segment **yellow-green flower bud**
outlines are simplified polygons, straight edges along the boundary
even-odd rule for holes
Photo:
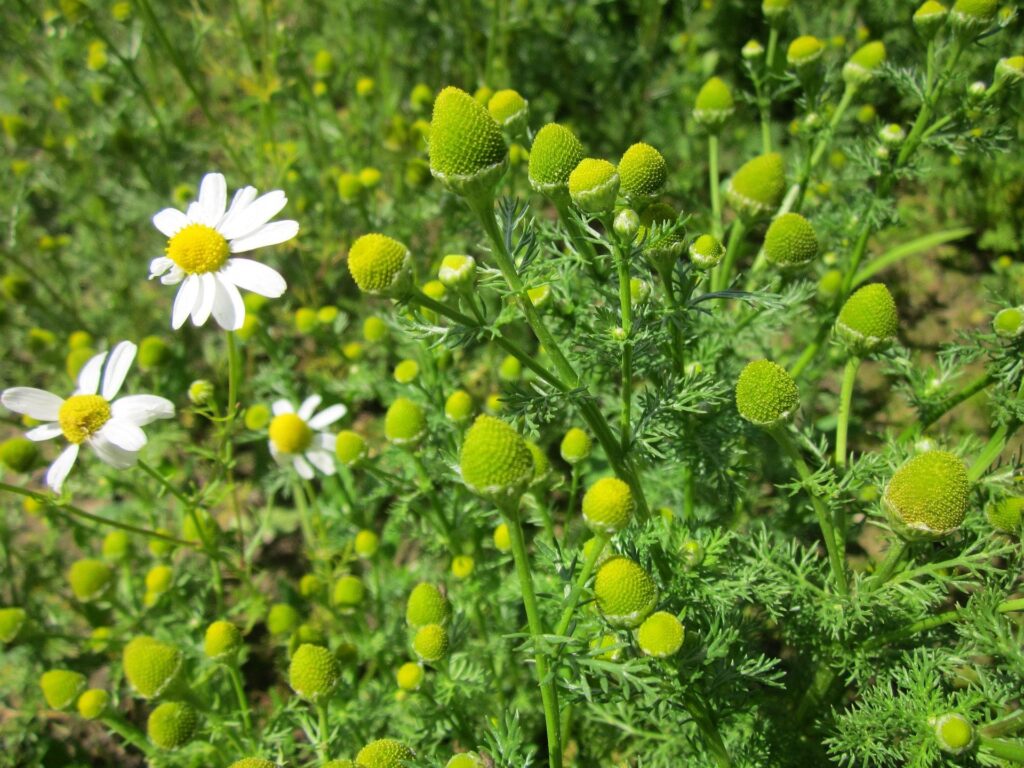
[[[69,351],[82,348],[91,349],[93,342],[93,337],[87,331],[79,330],[71,333],[68,338],[67,345]]]
[[[528,175],[532,187],[539,192],[555,199],[565,199],[568,194],[568,183],[570,175],[584,158],[584,150],[582,144],[572,131],[562,125],[550,123],[540,129],[534,139],[529,156]]]
[[[113,581],[113,573],[109,565],[99,560],[91,558],[85,558],[77,561],[72,564],[68,571],[67,577],[73,593],[78,600],[85,602],[94,600],[101,596]]]
[[[240,630],[231,622],[220,620],[212,623],[208,626],[204,636],[204,652],[207,657],[216,660],[226,660],[234,657],[242,646],[243,641]]]
[[[810,222],[800,214],[788,212],[773,220],[766,233],[764,243],[765,256],[770,263],[783,268],[799,267],[807,264],[817,256],[819,245],[817,236]]]
[[[289,684],[296,694],[305,700],[315,704],[327,699],[334,691],[340,679],[341,669],[335,656],[325,647],[307,643],[299,646],[292,657],[289,669]]]
[[[906,133],[902,126],[895,124],[888,124],[879,129],[879,139],[887,148],[895,148],[900,146],[906,137]]]
[[[785,192],[785,178],[783,160],[779,153],[768,153],[757,157],[747,162],[732,176],[727,185],[726,196],[731,205],[742,215],[754,217],[768,213],[776,209],[780,203]]]
[[[582,513],[587,527],[593,532],[611,535],[620,531],[628,525],[635,509],[635,503],[629,485],[615,477],[605,477],[593,484],[584,495],[582,503]]]
[[[68,670],[57,669],[44,672],[40,678],[39,683],[48,706],[56,710],[63,710],[72,706],[87,684],[85,676],[80,673]]]
[[[792,0],[763,0],[762,5],[762,12],[765,18],[774,23],[779,20],[788,12]]]
[[[353,466],[364,457],[366,450],[365,439],[359,434],[351,430],[342,430],[337,435],[335,441],[335,453],[338,460],[344,466]]]
[[[842,74],[844,81],[851,85],[859,85],[869,82],[875,75],[879,66],[884,63],[886,56],[886,50],[884,44],[880,41],[872,41],[857,49],[843,67]]]
[[[418,690],[422,683],[424,678],[424,670],[422,666],[415,662],[405,662],[396,672],[396,683],[401,690],[408,691],[413,691]]]
[[[398,362],[393,372],[393,376],[396,382],[400,384],[408,384],[414,381],[418,376],[420,372],[419,364],[414,360],[409,359]]]
[[[299,625],[289,639],[287,652],[290,658],[303,644],[309,644],[319,646],[326,646],[326,638],[321,630],[317,627],[309,623],[304,623]],[[340,663],[341,657],[341,647],[334,654]]]
[[[388,738],[384,738],[373,741],[362,748],[357,755],[355,761],[356,765],[366,768],[403,768],[407,760],[414,757],[413,751],[401,742]]]
[[[484,107],[467,93],[457,88],[449,86],[442,90],[435,100],[429,136],[429,156],[431,173],[456,194],[472,197],[491,193],[506,171],[508,164],[507,148],[499,126]]]
[[[308,599],[316,597],[323,591],[324,585],[320,577],[313,573],[306,573],[300,579],[298,585],[299,594],[303,597]]]
[[[702,234],[689,247],[688,252],[691,263],[700,270],[711,270],[720,263],[725,254],[725,249],[723,245],[717,238],[710,234]]]
[[[714,133],[731,117],[735,110],[734,99],[729,87],[721,78],[711,77],[701,88],[696,98],[693,116],[698,123]]]
[[[106,690],[95,688],[84,691],[78,698],[76,706],[80,716],[88,720],[93,720],[102,716],[106,710],[108,705],[110,696]]]
[[[144,370],[150,370],[158,367],[165,363],[170,356],[170,349],[164,340],[157,336],[147,336],[140,341],[138,349],[138,362],[140,367]]]
[[[973,724],[963,714],[953,712],[930,718],[929,723],[933,728],[936,741],[940,750],[947,753],[957,755],[965,753],[973,746],[976,736]]]
[[[354,541],[354,549],[357,555],[364,558],[372,558],[377,552],[379,548],[379,537],[374,531],[367,529],[362,529],[357,534]]]
[[[469,393],[464,390],[460,389],[455,391],[446,399],[445,406],[445,414],[447,418],[455,422],[460,423],[466,421],[471,416],[473,408],[473,400]]]
[[[895,342],[898,326],[898,314],[893,297],[884,284],[875,283],[860,288],[845,302],[838,316],[835,327],[837,332],[851,347],[856,354],[863,355],[881,350]]]
[[[579,464],[590,456],[592,448],[592,442],[590,436],[583,430],[577,427],[572,427],[566,433],[560,445],[560,456],[571,465]]]
[[[639,647],[646,655],[658,658],[666,658],[678,652],[682,645],[684,638],[684,627],[677,617],[665,611],[660,611],[652,614],[643,622],[637,631],[636,637]]]
[[[954,454],[938,449],[913,456],[894,473],[883,494],[883,505],[890,522],[897,533],[909,540],[940,538],[958,529],[966,514],[969,500],[970,484],[963,462]]]
[[[677,212],[669,205],[664,203],[655,203],[645,208],[641,217],[641,225],[637,235],[642,242],[642,252],[646,260],[659,272],[667,272],[671,270],[685,249],[685,233],[678,228],[673,231],[667,231],[669,226],[678,220]],[[664,231],[660,233],[653,232],[656,228]]]
[[[145,584],[147,591],[158,594],[165,592],[170,588],[173,580],[173,569],[167,565],[155,565],[147,573],[145,579]]]
[[[617,556],[605,562],[598,571],[594,583],[594,591],[598,608],[605,619],[611,626],[630,628],[638,626],[652,611],[657,601],[657,590],[653,581],[643,568],[628,558]]]
[[[822,300],[831,301],[838,295],[842,285],[843,277],[842,271],[836,269],[832,269],[825,272],[819,280],[818,287],[818,295]]]
[[[495,529],[493,535],[493,542],[497,550],[501,552],[506,553],[511,551],[511,538],[509,528],[506,523],[500,523]]]
[[[23,608],[17,607],[7,607],[5,608],[0,608],[0,642],[5,643],[9,643],[15,640],[25,623],[27,616],[26,612]]]
[[[438,272],[438,278],[444,286],[454,289],[472,284],[476,270],[476,262],[474,258],[467,255],[455,254],[450,254],[443,257]]]
[[[375,188],[380,184],[382,176],[379,170],[372,167],[367,167],[360,170],[358,176],[360,183],[364,189],[370,190]]]
[[[533,461],[533,473],[532,484],[535,485],[542,483],[547,479],[550,473],[550,463],[546,454],[542,448],[533,441],[527,440],[526,445],[531,454]]]
[[[332,595],[332,603],[343,612],[350,613],[363,602],[365,595],[365,586],[359,578],[353,575],[345,575],[338,579],[335,584]]]
[[[512,89],[503,89],[494,93],[487,102],[487,109],[490,115],[499,126],[510,134],[517,134],[525,128],[528,115],[528,102],[516,91]]]
[[[373,94],[375,90],[375,80],[367,76],[357,78],[356,85],[356,93],[361,97],[367,97]]]
[[[436,662],[442,659],[447,654],[449,640],[447,630],[440,624],[428,624],[418,629],[414,637],[412,645],[414,651],[423,662]]]
[[[931,39],[945,22],[949,11],[946,6],[935,0],[927,0],[914,12],[913,19],[914,25],[925,39]]]
[[[379,233],[371,233],[360,237],[351,246],[348,256],[348,267],[353,279],[362,292],[371,294],[398,297],[407,292],[411,283],[411,253],[405,245],[394,239]]]
[[[456,579],[463,580],[469,577],[473,572],[475,568],[475,561],[473,557],[469,555],[459,555],[453,558],[451,565],[451,573]]]
[[[361,182],[358,174],[347,172],[342,172],[337,179],[337,189],[339,196],[344,202],[349,203],[357,201],[363,194],[365,190]]]
[[[246,409],[244,416],[245,427],[250,430],[255,431],[261,431],[267,428],[270,422],[272,414],[270,408],[266,405],[262,403],[257,403]]]
[[[426,582],[420,582],[411,592],[407,601],[406,612],[406,622],[413,628],[418,628],[432,624],[446,624],[450,616],[450,607],[448,601],[437,586]]]
[[[702,564],[705,556],[705,550],[703,545],[698,541],[694,539],[688,539],[681,544],[680,553],[681,560],[685,570],[692,570]]]
[[[957,0],[949,14],[949,21],[954,28],[966,32],[977,31],[991,24],[995,19],[998,9],[998,0]]]
[[[400,397],[394,401],[387,411],[385,417],[385,435],[388,440],[396,445],[407,446],[415,445],[422,439],[426,432],[427,427],[426,418],[422,408],[417,404],[409,399]]]
[[[793,40],[787,50],[787,61],[789,65],[799,70],[810,66],[819,60],[825,48],[824,42],[812,35],[803,35]]]
[[[301,334],[306,335],[312,333],[316,328],[318,324],[317,313],[315,309],[308,307],[300,307],[295,312],[293,318],[294,328]]]
[[[996,83],[1008,82],[1013,83],[1019,82],[1024,79],[1024,56],[1018,55],[1016,56],[1000,58],[995,66],[994,75],[994,79]]]
[[[471,752],[465,752],[453,755],[447,763],[445,768],[484,768],[486,764],[478,754]]]
[[[215,391],[212,382],[204,379],[199,379],[192,382],[189,387],[187,393],[188,398],[191,403],[196,406],[203,406],[207,405],[212,401]]]
[[[39,452],[36,443],[23,437],[13,437],[0,444],[0,462],[13,471],[20,473],[26,473],[32,470],[38,460]]]
[[[191,514],[185,516],[182,526],[182,536],[186,541],[198,543],[215,541],[220,533],[220,528],[215,519],[202,509],[196,509],[194,518]]]
[[[641,225],[640,218],[636,211],[630,208],[624,208],[616,214],[613,224],[613,229],[616,235],[624,241],[628,243],[633,241],[639,232]]]
[[[434,93],[432,88],[428,85],[424,83],[417,83],[410,92],[409,100],[411,108],[416,112],[422,112],[429,108],[434,99]]]
[[[1022,512],[1024,512],[1024,497],[1015,496],[1001,499],[990,503],[985,510],[986,519],[993,528],[1000,532],[1020,536],[1022,524]]]
[[[382,342],[388,337],[388,328],[385,322],[380,318],[376,316],[370,316],[365,319],[363,324],[362,331],[363,338],[367,343],[376,344]]]
[[[590,649],[595,658],[605,661],[614,661],[620,658],[622,649],[618,639],[614,634],[605,634],[592,638],[589,644]]]
[[[488,415],[480,415],[467,431],[460,453],[460,469],[463,481],[472,490],[482,496],[495,499],[514,499],[521,495],[533,477],[533,459],[523,437],[506,422]]]
[[[256,757],[247,757],[232,763],[228,768],[279,768],[276,764],[268,760]]]
[[[569,175],[568,184],[569,193],[574,203],[584,212],[599,214],[610,211],[614,206],[620,184],[620,176],[615,166],[606,160],[591,158],[584,158]]]
[[[428,297],[437,301],[442,301],[447,293],[447,290],[444,284],[439,280],[430,280],[423,284],[421,287],[422,292]]]
[[[759,59],[765,54],[765,50],[762,44],[757,39],[749,39],[743,46],[741,50],[741,57],[749,61]]]
[[[519,380],[522,375],[522,364],[519,359],[511,355],[507,355],[500,364],[498,370],[498,378],[503,381],[508,382],[514,382]]]
[[[147,636],[138,636],[130,641],[124,648],[122,656],[122,665],[125,676],[132,687],[141,697],[148,699],[160,696],[177,678],[183,663],[183,655],[176,647]]]
[[[267,629],[272,636],[283,636],[291,633],[297,628],[301,621],[301,617],[298,611],[288,603],[276,603],[270,607],[266,620]]]
[[[623,194],[630,200],[644,201],[659,194],[664,186],[667,178],[667,164],[661,153],[653,147],[643,142],[638,142],[629,147],[620,159],[617,170]]]
[[[163,702],[153,710],[147,721],[147,734],[151,742],[159,748],[170,750],[178,749],[191,741],[199,725],[199,717],[195,710],[186,702]]]
[[[791,419],[799,404],[799,392],[794,380],[784,368],[769,360],[759,360],[749,363],[741,373],[736,384],[735,398],[738,411],[743,418],[754,425],[767,428],[773,427]]]

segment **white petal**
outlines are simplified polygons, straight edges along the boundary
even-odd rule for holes
[[[231,253],[241,253],[268,246],[274,245],[285,242],[295,237],[299,230],[298,222],[291,220],[284,220],[269,223],[252,233],[240,238],[232,240],[230,244]]]
[[[278,451],[272,441],[268,441],[268,447],[272,457],[279,466],[285,466],[286,461],[286,457]]]
[[[309,420],[321,402],[322,399],[320,395],[315,394],[306,398],[302,403],[297,411],[297,415],[305,421]]]
[[[221,277],[229,280],[238,287],[269,298],[277,298],[283,294],[287,286],[286,281],[278,272],[270,267],[250,259],[240,258],[231,258],[225,264],[219,273]]]
[[[197,302],[200,286],[198,277],[194,275],[189,275],[184,280],[177,293],[172,311],[172,328],[176,330],[182,326]]]
[[[216,321],[222,329],[231,331],[238,330],[242,326],[245,316],[245,308],[238,290],[231,281],[223,278],[219,274],[215,276],[215,298],[213,306],[213,314]]]
[[[51,439],[62,434],[62,430],[58,422],[51,422],[37,427],[25,433],[26,438],[33,441],[43,441]]]
[[[198,201],[191,202],[186,212],[187,219],[193,223],[205,223],[205,209],[200,205]]]
[[[160,282],[165,285],[175,285],[181,283],[186,276],[183,270],[175,265],[165,274],[160,278]]]
[[[127,341],[121,341],[110,353],[105,369],[101,394],[106,400],[110,401],[116,396],[120,389],[135,357],[138,348],[134,343]]]
[[[235,225],[236,220],[240,218],[244,213],[245,209],[256,199],[258,193],[256,187],[248,186],[236,191],[229,208],[227,212],[217,227],[219,232],[223,233],[226,227],[230,231]]]
[[[153,216],[152,222],[157,229],[168,238],[170,238],[189,223],[185,214],[178,210],[173,208],[165,208]]]
[[[174,261],[164,255],[153,259],[150,264],[150,279],[164,275],[169,270],[175,266]]]
[[[101,437],[126,452],[138,452],[144,447],[147,441],[145,434],[142,429],[125,419],[110,418],[97,434],[97,438]]]
[[[137,452],[126,451],[112,443],[104,434],[106,429],[102,429],[88,440],[89,444],[103,462],[117,469],[125,469],[134,465],[138,458]]]
[[[225,222],[218,229],[223,236],[229,240],[245,236],[254,232],[271,220],[287,204],[287,197],[283,191],[276,190],[264,194],[236,213],[229,222]]]
[[[211,273],[204,273],[197,276],[200,286],[196,302],[193,307],[191,316],[193,325],[198,327],[204,325],[209,318],[216,298],[216,281]]]
[[[97,355],[89,359],[83,366],[78,377],[76,394],[97,394],[99,389],[101,371],[108,353],[104,352]]]
[[[272,413],[276,416],[287,413],[294,413],[294,408],[291,403],[283,399],[279,399],[272,404]]]
[[[308,462],[302,456],[296,456],[293,460],[293,466],[297,473],[304,479],[308,480],[314,478],[314,471]]]
[[[0,396],[0,403],[13,412],[26,415],[40,421],[57,421],[60,408],[64,400],[56,395],[40,389],[28,387],[14,387],[6,390]]]
[[[49,468],[46,475],[46,482],[49,487],[57,493],[60,493],[64,482],[74,464],[79,452],[79,444],[71,444],[62,452]]]
[[[305,458],[324,474],[329,476],[335,474],[336,468],[333,455],[324,451],[315,451],[309,451],[304,454]]]
[[[203,178],[200,185],[198,202],[204,210],[205,219],[204,223],[214,227],[219,223],[225,212],[227,190],[224,176],[219,173],[208,173]]]
[[[313,444],[325,451],[334,454],[336,446],[336,435],[328,433],[321,433],[323,432],[315,434]]]
[[[347,414],[347,407],[343,404],[337,404],[329,407],[308,420],[308,425],[315,430],[320,430],[332,424]]]
[[[172,418],[175,413],[174,404],[165,398],[153,395],[142,394],[122,397],[111,404],[112,417],[128,421],[140,427],[145,426],[158,419]]]

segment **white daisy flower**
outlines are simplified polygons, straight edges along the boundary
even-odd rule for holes
[[[227,208],[225,177],[219,173],[208,173],[202,180],[197,201],[191,203],[185,213],[173,208],[163,209],[153,217],[153,223],[160,232],[169,238],[164,256],[156,257],[150,264],[150,279],[159,277],[164,285],[180,285],[172,310],[172,328],[179,329],[190,315],[195,326],[202,326],[211,315],[224,330],[237,330],[243,325],[245,310],[239,288],[271,298],[281,297],[286,288],[286,280],[275,270],[257,261],[232,256],[288,241],[297,234],[300,225],[294,220],[270,221],[287,204],[284,191],[276,190],[257,197],[257,190],[250,186],[238,190]]]
[[[302,402],[297,411],[289,401],[279,400],[272,405],[273,418],[269,426],[269,451],[278,464],[284,466],[290,463],[302,478],[311,479],[314,475],[314,467],[326,475],[333,475],[336,470],[334,456],[336,436],[322,431],[348,413],[345,405],[337,404],[315,413],[321,402],[320,395],[312,395]]]
[[[104,352],[93,357],[83,366],[79,374],[76,391],[67,400],[46,391],[28,387],[9,388],[0,395],[0,402],[11,411],[26,415],[44,423],[26,433],[27,438],[34,441],[43,441],[63,435],[70,444],[51,465],[46,475],[46,484],[58,493],[76,460],[82,443],[87,443],[104,463],[119,469],[125,469],[135,464],[147,438],[141,428],[158,419],[172,418],[175,412],[174,405],[165,398],[152,395],[130,395],[114,400],[136,355],[136,344],[123,340],[109,353]]]

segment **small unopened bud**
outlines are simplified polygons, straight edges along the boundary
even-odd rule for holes
[[[626,208],[621,210],[615,217],[613,227],[616,235],[626,242],[632,242],[638,232],[640,225],[640,218],[636,211],[630,208]]]
[[[188,396],[189,400],[193,405],[200,406],[209,404],[213,398],[214,394],[214,385],[209,381],[204,379],[200,379],[192,382],[188,390]]]
[[[906,137],[906,132],[899,124],[889,124],[880,129],[879,134],[880,141],[885,145],[892,148],[897,147],[903,142]]]
[[[761,58],[765,54],[765,50],[762,44],[758,41],[754,39],[750,39],[741,49],[741,56],[747,60],[753,60]]]

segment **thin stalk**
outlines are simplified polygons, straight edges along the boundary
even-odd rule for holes
[[[605,276],[601,273],[598,263],[597,253],[592,242],[585,237],[572,213],[567,201],[556,195],[551,198],[555,206],[561,221],[575,250],[583,255],[590,271],[595,280],[603,282]]]
[[[986,372],[964,386],[959,392],[955,393],[941,403],[939,407],[923,416],[919,422],[909,425],[900,433],[898,440],[902,442],[925,430],[958,405],[964,402],[985,389],[997,380],[992,373]]]
[[[304,489],[297,480],[292,482],[292,490],[293,500],[297,508],[299,515],[300,525],[306,545],[307,552],[314,556],[318,553],[316,538],[311,522]]]
[[[318,716],[318,738],[317,751],[318,757],[322,765],[328,761],[329,749],[328,702],[324,701],[317,706]]]
[[[960,620],[966,615],[963,608],[948,611],[916,621],[902,628],[881,635],[873,636],[869,642],[873,645],[883,645],[909,638],[919,633]],[[1024,599],[1002,601],[996,608],[997,613],[1006,613],[1024,611]]]
[[[737,259],[740,246],[745,232],[746,226],[742,217],[737,217],[733,222],[724,258],[722,262],[713,275],[713,290],[720,291],[727,289]]]
[[[620,369],[620,439],[621,449],[624,454],[628,452],[631,439],[632,366],[632,306],[630,286],[629,266],[626,255],[617,242],[614,248],[619,285],[621,324],[623,334]]]
[[[979,750],[994,756],[1017,763],[1024,763],[1024,742],[1018,741],[1011,741],[991,738],[986,736],[979,736],[978,742],[979,746]]]
[[[837,468],[841,470],[846,467],[847,455],[847,439],[853,392],[857,373],[860,363],[860,358],[852,354],[847,360],[844,370],[840,395],[835,447],[835,463]]]
[[[720,768],[731,768],[732,761],[717,726],[705,707],[690,699],[685,706],[705,740],[705,744],[713,756],[716,764]]]
[[[576,504],[578,499],[579,483],[580,472],[579,469],[579,462],[574,462],[571,466],[571,475],[570,492],[566,516],[566,520],[571,520],[576,508]]]
[[[144,734],[136,727],[124,721],[118,716],[112,714],[108,714],[101,717],[101,722],[123,739],[141,751],[150,761],[154,756],[154,749]]]
[[[970,482],[975,483],[982,477],[989,467],[999,456],[1005,447],[1008,440],[1021,425],[1015,421],[1008,424],[1001,425],[996,431],[968,470],[968,478]]]
[[[900,537],[892,541],[883,561],[874,574],[865,584],[864,592],[872,592],[884,586],[892,576],[903,559],[908,549],[908,543]]]
[[[252,733],[252,725],[250,709],[244,690],[244,686],[236,660],[231,660],[225,667],[237,700],[242,717],[245,734],[248,735]]]
[[[762,153],[766,154],[772,152],[771,125],[770,119],[771,99],[769,93],[759,94],[758,100],[762,145]],[[763,84],[766,88],[774,67],[779,35],[778,28],[773,24],[770,29],[765,60],[765,78]]]
[[[608,542],[608,536],[601,534],[595,534],[596,544],[592,546],[574,583],[567,598],[559,621],[554,631],[556,636],[564,636],[568,629],[584,588]]]
[[[723,234],[722,215],[720,193],[719,164],[719,138],[717,132],[711,132],[708,139],[708,150],[709,182],[712,210],[712,232],[716,238],[720,239]]]
[[[239,366],[235,332],[227,331],[228,378],[228,396],[226,412],[222,435],[222,454],[229,490],[230,501],[236,524],[239,552],[244,568],[245,560],[245,530],[244,521],[238,498],[234,475],[233,456],[233,428],[237,413],[239,381]]]

